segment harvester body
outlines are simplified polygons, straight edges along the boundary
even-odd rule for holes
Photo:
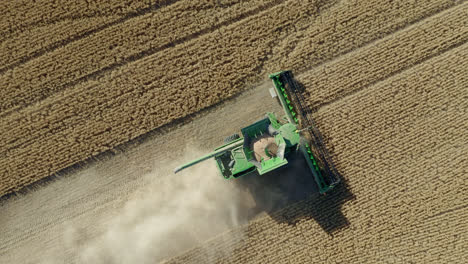
[[[296,150],[300,140],[300,136],[297,132],[296,126],[290,123],[280,124],[273,113],[268,113],[266,117],[246,127],[241,129],[242,136],[217,148],[212,152],[191,162],[176,168],[175,173],[209,158],[214,158],[221,174],[224,178],[228,179],[240,177],[255,171],[261,175],[288,164],[288,160],[284,157],[292,150]],[[267,143],[264,148],[260,147],[260,154],[255,144],[263,140]]]
[[[334,169],[327,161],[327,157],[317,160],[311,146],[317,146],[321,139],[316,136],[309,120],[305,116],[301,103],[301,99],[295,94],[299,92],[290,70],[268,75],[273,82],[274,88],[271,95],[278,98],[284,110],[286,122],[280,122],[273,113],[267,113],[264,118],[248,126],[241,129],[242,137],[236,135],[228,142],[206,155],[175,169],[174,173],[208,159],[214,158],[220,174],[226,179],[236,178],[253,173],[262,175],[289,164],[287,158],[291,152],[301,151],[318,187],[320,193],[325,193],[333,188],[339,182]],[[308,139],[301,134],[311,131],[313,140]],[[323,146],[319,147],[319,154],[323,154]],[[297,96],[293,99],[292,94]]]

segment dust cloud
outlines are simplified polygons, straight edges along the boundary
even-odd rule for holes
[[[168,171],[166,177],[161,177],[157,169],[144,177],[148,179],[154,179],[150,185],[137,193],[123,208],[122,212],[112,219],[103,235],[91,242],[81,247],[77,263],[155,263],[179,254],[224,231],[247,222],[247,215],[240,210],[241,194],[235,185],[219,176],[214,161],[210,159],[175,175]],[[179,165],[189,160],[184,158],[179,162],[170,162]],[[73,238],[65,237],[65,241],[73,241]],[[175,167],[167,164],[163,167]],[[228,254],[231,252],[223,252],[220,254]],[[240,240],[242,235],[238,234]]]

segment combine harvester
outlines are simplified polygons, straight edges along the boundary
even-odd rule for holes
[[[262,175],[282,167],[289,163],[287,159],[294,151],[301,151],[304,157],[320,193],[324,194],[332,189],[339,181],[338,175],[330,160],[321,138],[312,119],[307,117],[307,113],[303,107],[304,100],[290,70],[268,75],[273,82],[275,88],[270,88],[270,92],[273,98],[277,98],[281,104],[285,113],[284,122],[280,122],[273,113],[267,113],[265,118],[241,129],[242,138],[237,133],[225,139],[225,144],[217,148],[213,152],[175,169],[175,173],[208,159],[214,158],[220,173],[226,179],[238,178],[253,173]]]

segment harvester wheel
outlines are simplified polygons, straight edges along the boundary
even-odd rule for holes
[[[226,139],[225,137],[224,143],[226,143],[226,144],[231,142],[239,138],[240,138],[239,134],[234,134],[230,136],[229,135]]]

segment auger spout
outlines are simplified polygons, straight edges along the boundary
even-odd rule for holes
[[[208,159],[215,157],[233,149],[243,145],[243,138],[238,139],[223,146],[222,146],[214,151],[199,158],[190,162],[185,164],[178,167],[174,170],[174,173],[177,173],[184,169],[185,169],[201,162]]]

